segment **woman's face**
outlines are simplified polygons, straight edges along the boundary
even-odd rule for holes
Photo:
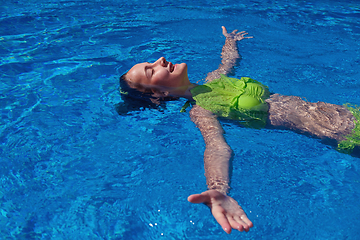
[[[171,62],[167,62],[165,58],[162,57],[153,63],[146,62],[137,64],[130,69],[126,75],[131,82],[162,87],[176,88],[190,85],[187,73],[187,66],[185,63],[177,64],[173,65]]]

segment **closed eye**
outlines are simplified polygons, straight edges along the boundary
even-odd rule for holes
[[[146,76],[149,80],[153,74],[154,70],[151,68],[149,67],[145,69],[146,75]]]

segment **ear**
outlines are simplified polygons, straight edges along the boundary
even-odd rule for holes
[[[167,91],[161,91],[157,89],[152,89],[153,95],[155,97],[160,98],[164,98],[169,96],[169,92]]]
[[[153,99],[155,98],[150,98],[150,101],[155,104],[157,105],[161,105],[160,104],[159,98]]]

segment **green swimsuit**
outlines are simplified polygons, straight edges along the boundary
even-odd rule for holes
[[[196,104],[210,111],[219,116],[240,121],[243,126],[255,128],[261,128],[265,127],[269,109],[268,105],[264,100],[268,98],[270,94],[267,86],[264,85],[257,81],[247,77],[242,77],[241,79],[231,78],[220,73],[221,77],[203,85],[198,86],[192,89],[191,91],[193,98],[196,102]]]
[[[259,128],[265,127],[268,116],[268,112],[269,106],[265,101],[270,95],[268,87],[253,79],[246,77],[242,77],[241,79],[231,78],[220,73],[221,77],[203,85],[199,85],[191,90],[194,99],[199,106],[210,111],[219,116],[240,121],[242,125],[246,127]],[[337,149],[342,152],[351,153],[356,145],[360,145],[360,108],[356,106],[353,107],[345,103],[345,107],[352,113],[356,120],[355,123],[355,127],[349,135],[345,136],[343,141],[339,142]],[[188,102],[183,108],[182,111],[188,106]]]
[[[355,126],[351,134],[347,135],[343,141],[339,142],[337,150],[341,152],[350,154],[356,146],[360,146],[360,107],[355,105],[351,106],[349,105],[351,104],[345,104],[344,106],[352,113],[356,120],[354,122]]]

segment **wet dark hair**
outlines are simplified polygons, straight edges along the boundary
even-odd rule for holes
[[[123,101],[115,105],[116,111],[121,115],[126,115],[132,112],[137,111],[141,111],[147,109],[157,109],[162,111],[167,108],[165,102],[168,101],[178,100],[179,98],[169,96],[163,97],[156,96],[155,93],[160,92],[158,88],[150,88],[138,83],[135,83],[128,81],[126,73],[121,76],[119,80],[120,86],[120,94]]]

